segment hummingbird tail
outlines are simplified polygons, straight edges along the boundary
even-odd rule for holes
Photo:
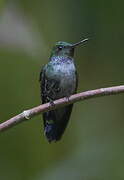
[[[71,113],[73,105],[73,104],[67,106],[66,107],[55,110],[50,111],[43,114],[44,124],[44,131],[47,138],[49,142],[56,141],[60,140],[62,135],[63,135],[64,132],[69,120]]]
[[[58,140],[56,132],[57,132],[57,126],[54,122],[54,124],[46,124],[44,131],[45,134],[49,142],[56,141]]]

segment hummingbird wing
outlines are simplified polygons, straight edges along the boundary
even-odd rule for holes
[[[53,141],[57,141],[61,139],[62,134],[63,134],[66,127],[68,123],[72,110],[73,104],[66,106],[58,109],[43,113],[44,129],[45,134],[49,142]],[[43,104],[54,100],[56,99],[54,95],[60,90],[59,84],[60,83],[55,80],[51,79],[48,79],[45,73],[46,65],[42,70],[40,74],[41,88],[41,96],[42,102]],[[75,92],[73,93],[76,93],[77,89],[77,82],[76,85]],[[76,73],[76,80],[77,78],[77,71]]]

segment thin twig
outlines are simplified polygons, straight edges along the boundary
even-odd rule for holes
[[[83,100],[98,97],[102,96],[113,95],[117,94],[124,93],[124,85],[120,85],[122,86],[117,86],[105,88],[95,89],[97,90],[91,90],[83,92],[76,94],[73,95],[69,97],[69,99],[65,97],[66,98],[57,99],[59,100],[54,101],[54,105],[53,105],[49,103],[44,104],[33,108],[28,110],[26,110],[19,114],[4,122],[0,124],[0,131],[3,131],[16,125],[23,122],[24,121],[30,119],[35,116],[44,112],[45,112],[59,108],[63,106],[77,102]]]

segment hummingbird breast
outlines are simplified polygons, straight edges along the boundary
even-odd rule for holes
[[[54,97],[52,97],[50,98],[56,99],[61,98],[66,96],[70,96],[71,94],[75,93],[76,87],[76,69],[74,63],[72,59],[66,58],[67,59],[62,60],[64,59],[54,60],[49,62],[46,68],[45,76],[52,82],[53,81],[54,86],[53,84],[52,90],[56,92],[50,95]]]

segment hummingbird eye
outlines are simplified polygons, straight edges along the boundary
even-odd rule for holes
[[[62,50],[63,48],[63,46],[58,46],[58,50]]]

